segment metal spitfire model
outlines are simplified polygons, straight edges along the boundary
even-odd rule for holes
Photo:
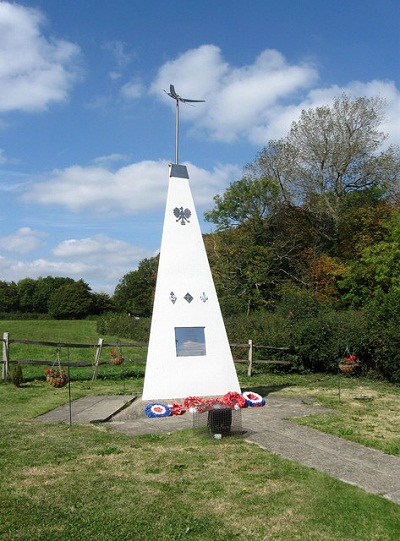
[[[174,85],[170,84],[170,92],[163,91],[167,93],[167,95],[176,100],[176,146],[175,163],[178,164],[179,162],[178,160],[179,156],[178,151],[179,153],[179,102],[186,103],[196,103],[205,102],[205,100],[195,100],[191,99],[183,98],[177,94],[175,90]]]

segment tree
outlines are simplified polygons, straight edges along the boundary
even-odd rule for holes
[[[19,307],[22,312],[31,312],[35,311],[34,301],[34,297],[36,286],[36,280],[30,278],[26,278],[21,280],[17,284],[17,289],[19,301]]]
[[[55,290],[51,295],[48,305],[48,311],[50,316],[56,319],[81,319],[87,316],[91,313],[92,303],[92,296],[89,285],[82,280],[70,283],[66,283]]]
[[[270,142],[257,156],[254,162],[246,166],[244,178],[232,183],[223,195],[216,195],[214,208],[205,213],[205,218],[215,224],[217,231],[206,243],[219,294],[231,299],[231,307],[247,306],[247,310],[271,305],[286,285],[291,283],[315,292],[326,302],[338,299],[338,282],[348,273],[349,261],[360,256],[367,244],[373,245],[385,238],[391,214],[398,209],[400,166],[400,149],[395,146],[381,150],[386,137],[380,128],[383,117],[383,101],[379,98],[358,98],[353,100],[344,94],[330,106],[319,107],[302,112],[298,121],[293,123],[286,138]]]
[[[114,304],[112,300],[109,295],[103,292],[97,293],[92,293],[92,305],[91,310],[92,314],[97,315],[114,310]]]
[[[204,214],[206,220],[217,225],[217,230],[221,230],[246,223],[251,224],[254,230],[257,231],[265,218],[267,218],[275,209],[279,199],[280,190],[279,183],[275,180],[270,180],[266,177],[256,178],[245,177],[240,180],[232,182],[222,196],[218,195],[214,196],[215,207]]]
[[[140,262],[137,270],[126,273],[115,288],[113,300],[117,311],[129,313],[133,315],[146,317],[151,316],[155,289],[159,258],[157,257],[145,258]]]
[[[48,314],[48,304],[53,293],[55,291],[60,287],[66,284],[74,284],[74,279],[66,277],[56,277],[48,276],[44,278],[40,277],[36,280],[36,285],[34,293],[33,302],[34,309],[36,312]]]
[[[361,98],[352,99],[345,94],[334,101],[333,106],[324,106],[302,111],[300,119],[293,123],[287,137],[278,141],[270,141],[257,157],[254,163],[247,165],[248,172],[257,178],[275,179],[279,182],[283,196],[290,205],[306,205],[311,212],[327,214],[337,223],[340,217],[340,201],[347,194],[353,191],[374,187],[381,187],[388,193],[397,194],[399,187],[400,165],[399,147],[393,146],[385,150],[379,150],[387,136],[379,129],[384,117],[383,113],[384,101],[380,98]]]
[[[19,307],[18,292],[17,285],[13,282],[0,281],[0,311],[9,312],[17,311]]]
[[[393,289],[400,292],[400,211],[392,212],[390,224],[386,237],[378,242],[366,246],[362,251],[360,257],[352,261],[348,271],[340,283],[343,304],[354,308],[358,308],[368,303],[379,292],[386,294]]]

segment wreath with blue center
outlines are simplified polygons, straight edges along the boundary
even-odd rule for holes
[[[152,418],[159,417],[166,417],[171,416],[171,411],[169,407],[165,404],[161,403],[151,403],[145,406],[145,413],[148,417]]]

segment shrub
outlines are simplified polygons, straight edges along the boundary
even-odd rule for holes
[[[11,378],[12,382],[16,387],[20,387],[22,385],[23,381],[23,375],[22,368],[21,364],[17,363],[17,364],[13,366],[13,368],[11,372]]]
[[[386,294],[380,290],[375,292],[374,297],[367,306],[366,315],[368,324],[370,355],[374,362],[373,367],[375,371],[379,373],[387,380],[393,383],[400,383],[400,337],[399,333],[400,321],[400,289],[393,287]]]

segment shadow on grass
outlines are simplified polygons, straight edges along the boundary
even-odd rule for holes
[[[270,394],[281,391],[282,390],[292,386],[291,384],[287,384],[283,385],[261,386],[254,386],[241,388],[243,392],[248,392],[252,391],[260,395],[264,398]]]

